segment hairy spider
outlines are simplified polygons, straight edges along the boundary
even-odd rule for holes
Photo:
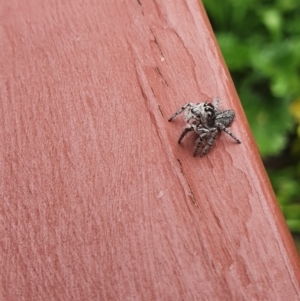
[[[186,109],[185,116],[186,121],[187,125],[181,134],[177,143],[181,143],[181,141],[188,132],[193,131],[199,136],[196,141],[196,146],[194,151],[193,156],[196,156],[199,149],[202,144],[203,147],[200,156],[203,157],[211,148],[218,135],[219,131],[223,131],[232,137],[237,143],[241,143],[239,139],[234,136],[227,128],[232,122],[235,116],[234,110],[219,110],[219,101],[216,97],[213,104],[208,102],[198,103],[196,104],[192,103],[188,103],[183,106],[174,114],[170,117],[169,122],[173,120],[176,116],[180,114]]]

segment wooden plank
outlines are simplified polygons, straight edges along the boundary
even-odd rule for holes
[[[1,0],[0,140],[1,258],[0,300],[269,300],[299,300],[299,264],[296,251],[273,193],[239,100],[201,4],[194,0],[162,1],[92,1],[64,1],[50,0],[7,1]],[[186,138],[180,147],[176,142],[184,124],[182,117],[169,124],[167,120],[184,102],[212,100],[216,96],[220,96],[222,109],[231,108],[237,113],[231,129],[243,142],[239,145],[223,133],[212,150],[206,157],[192,157],[194,143],[192,135]]]

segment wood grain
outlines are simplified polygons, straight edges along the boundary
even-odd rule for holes
[[[0,37],[0,142],[1,253],[0,300],[6,300],[258,300],[299,300],[299,263],[296,251],[275,198],[237,95],[202,6],[195,0],[164,1],[160,0],[115,1],[1,0]],[[235,109],[236,117],[231,129],[243,141],[240,146],[223,133],[208,156],[192,158],[194,135],[189,136],[178,146],[177,140],[184,125],[183,119],[178,117],[171,124],[166,121],[185,102],[211,101],[217,95],[221,100],[221,107]]]

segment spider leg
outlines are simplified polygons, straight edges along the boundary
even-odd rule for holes
[[[205,144],[201,137],[201,135],[196,141],[196,146],[194,150],[193,156],[195,157],[197,154],[200,147],[200,146]]]
[[[218,111],[219,104],[219,100],[218,97],[215,97],[213,103],[214,106],[216,111]]]
[[[202,151],[200,155],[200,157],[202,157],[206,154],[208,153],[217,137],[218,133],[218,131],[216,128],[211,134],[206,141],[206,144]]]
[[[205,143],[204,141],[206,137],[209,133],[209,129],[201,125],[198,125],[195,129],[195,131],[199,136],[197,140],[196,139],[196,144],[193,156],[196,157],[196,156],[201,145],[205,145]]]
[[[181,134],[178,141],[179,145],[181,142],[181,141],[187,133],[194,130],[194,128],[190,126],[189,126],[185,128]]]
[[[188,107],[192,106],[194,104],[190,103],[187,103],[183,106],[168,119],[169,122],[173,120],[176,116],[180,114]]]
[[[208,130],[204,128],[197,128],[199,134],[199,131],[203,131],[199,136],[199,137],[196,141],[196,146],[193,154],[194,158],[196,156],[201,145],[205,145],[205,139],[208,134],[209,134],[209,130]]]
[[[218,128],[219,128],[232,137],[237,143],[241,143],[241,141],[236,137],[235,136],[235,135],[228,130],[224,125],[218,124]]]

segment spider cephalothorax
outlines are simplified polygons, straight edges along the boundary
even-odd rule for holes
[[[216,97],[213,104],[206,102],[194,104],[195,103],[188,103],[181,107],[176,113],[172,115],[168,121],[172,121],[176,116],[180,114],[186,109],[185,117],[187,125],[183,131],[179,138],[178,143],[182,142],[181,141],[188,132],[193,131],[199,136],[196,142],[196,146],[194,152],[195,157],[201,145],[204,145],[200,155],[201,157],[205,155],[210,149],[212,145],[216,139],[219,131],[223,131],[232,137],[237,143],[241,143],[239,139],[234,136],[227,128],[232,122],[235,116],[234,110],[222,110],[224,111],[218,109],[219,101]]]

